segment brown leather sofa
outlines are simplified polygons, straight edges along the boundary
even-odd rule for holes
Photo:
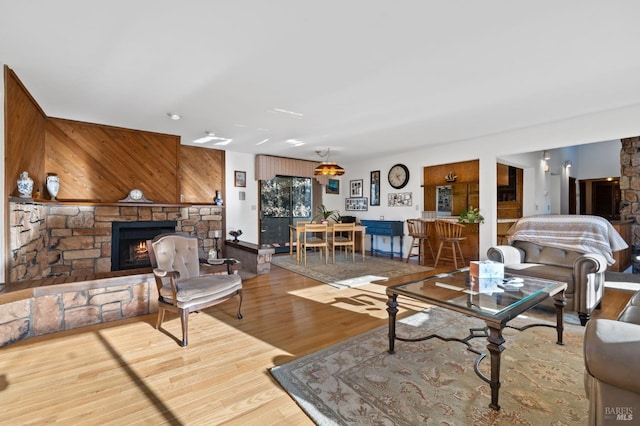
[[[637,292],[632,298],[616,320],[594,319],[587,324],[584,338],[585,388],[589,403],[589,425],[609,425],[638,424],[640,417],[640,292]]]
[[[593,310],[598,307],[604,294],[604,276],[607,266],[606,258],[600,254],[590,253],[582,253],[565,249],[546,246],[526,241],[513,241],[510,246],[496,246],[489,249],[487,253],[488,259],[505,264],[505,272],[513,274],[559,281],[567,283],[567,289],[565,293],[567,302],[565,309],[568,312],[577,312],[582,325],[586,324]]]

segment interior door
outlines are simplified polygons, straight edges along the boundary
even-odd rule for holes
[[[312,201],[311,178],[305,178],[278,176],[271,181],[260,181],[260,244],[268,244],[275,248],[276,252],[289,252],[289,226],[301,220],[312,220]]]

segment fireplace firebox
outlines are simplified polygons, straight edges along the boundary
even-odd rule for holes
[[[151,265],[146,245],[146,241],[160,234],[167,233],[175,233],[177,221],[138,221],[134,222],[112,222],[111,266],[112,271],[151,267]]]

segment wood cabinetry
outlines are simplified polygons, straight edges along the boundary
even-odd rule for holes
[[[498,163],[497,166],[497,172],[498,176],[497,181],[497,219],[516,219],[522,217],[523,189],[523,170],[519,168]]]
[[[621,235],[629,247],[626,249],[612,253],[615,263],[609,267],[609,270],[616,272],[623,272],[632,265],[632,244],[633,240],[632,229],[633,220],[629,220],[625,221],[611,221],[612,225],[617,232]]]

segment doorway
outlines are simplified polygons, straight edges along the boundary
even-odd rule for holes
[[[276,253],[289,252],[289,227],[299,221],[311,221],[313,212],[312,205],[312,185],[311,178],[278,176],[270,181],[260,180],[260,245],[272,245]]]
[[[602,179],[589,179],[580,181],[580,208],[581,214],[588,214],[600,216],[610,220],[618,220],[620,217],[619,213],[620,209],[621,193],[619,183],[619,178],[604,178]]]

